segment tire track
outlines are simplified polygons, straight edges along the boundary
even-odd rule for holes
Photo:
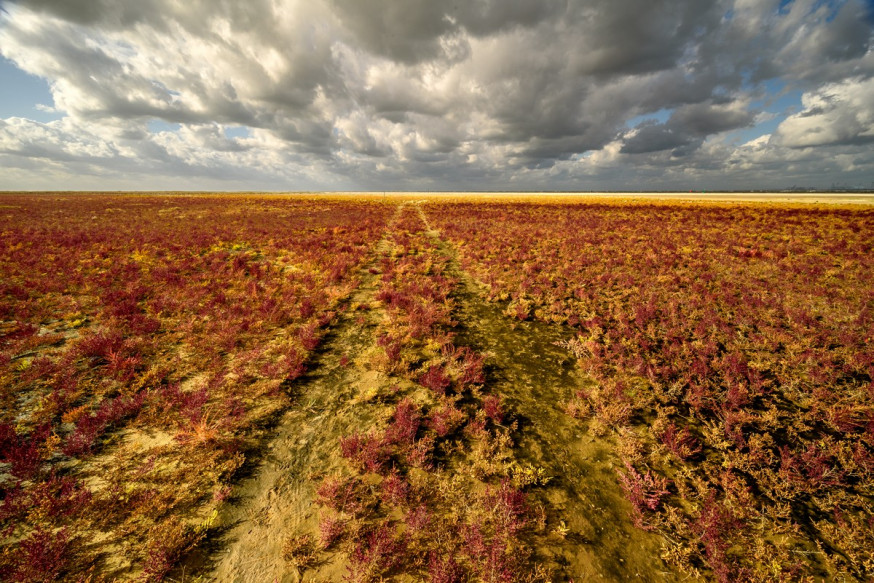
[[[573,581],[612,580],[672,581],[680,578],[660,559],[661,537],[634,527],[630,519],[631,506],[625,499],[617,480],[616,468],[622,465],[611,439],[588,436],[582,423],[568,416],[562,406],[576,390],[590,382],[574,369],[572,360],[564,349],[555,346],[555,342],[568,339],[562,328],[537,322],[518,322],[506,316],[499,305],[486,302],[475,281],[460,268],[454,248],[435,231],[429,230],[442,249],[451,259],[452,274],[460,280],[456,318],[460,322],[457,339],[459,344],[470,346],[490,354],[487,383],[495,393],[503,395],[520,422],[520,437],[516,450],[522,461],[544,469],[553,478],[548,484],[531,492],[551,512],[548,518],[551,534],[532,541],[541,559]],[[424,210],[418,205],[423,221],[428,224]]]
[[[339,321],[324,337],[322,347],[308,365],[310,372],[295,381],[293,388],[296,398],[294,405],[280,417],[256,471],[234,487],[231,502],[219,514],[217,534],[193,552],[174,574],[184,580],[186,571],[209,581],[243,583],[258,581],[293,583],[303,580],[302,573],[283,559],[283,547],[290,534],[316,530],[318,518],[314,503],[315,489],[313,477],[339,471],[344,464],[337,453],[338,437],[372,421],[367,410],[358,406],[356,399],[368,387],[383,382],[378,372],[363,373],[351,360],[373,343],[372,332],[380,315],[370,310],[354,310],[355,306],[374,303],[378,282],[371,270],[384,250],[400,211],[400,206],[386,228],[386,234],[375,247],[373,257],[360,271],[361,283],[348,302],[349,308],[339,316]]]

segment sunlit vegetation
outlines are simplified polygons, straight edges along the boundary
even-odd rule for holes
[[[357,269],[371,251],[393,209],[379,203],[261,197],[53,196],[4,196],[0,218],[0,580],[41,581],[95,577],[159,579],[206,533],[261,427],[290,403],[293,381],[305,372],[309,356],[357,281]]]
[[[613,439],[625,462],[616,475],[632,506],[636,525],[664,534],[663,558],[684,571],[710,573],[721,581],[794,581],[812,577],[862,581],[874,576],[874,337],[874,238],[874,213],[869,209],[810,208],[760,205],[594,204],[477,204],[444,204],[428,209],[432,221],[458,249],[462,267],[480,281],[489,300],[503,303],[509,318],[540,320],[571,328],[575,335],[565,346],[595,383],[568,396],[565,409],[592,433]]]
[[[459,282],[449,272],[449,260],[426,229],[415,207],[404,207],[377,265],[380,283],[376,297],[387,314],[378,328],[371,366],[409,382],[406,389],[395,386],[390,394],[372,396],[393,403],[394,410],[380,428],[339,438],[339,448],[353,471],[350,476],[327,476],[318,488],[318,501],[324,508],[318,534],[324,549],[343,545],[350,556],[348,581],[373,581],[385,575],[405,573],[434,582],[491,581],[544,581],[545,573],[530,559],[531,549],[519,536],[543,527],[543,509],[528,502],[524,489],[538,484],[514,460],[512,448],[515,428],[497,396],[488,394],[483,371],[485,356],[453,343],[453,291]]]
[[[0,198],[0,579],[9,582],[175,580],[194,549],[219,538],[217,524],[232,514],[255,522],[269,510],[235,500],[243,475],[253,475],[278,426],[320,434],[316,451],[295,466],[301,489],[290,490],[307,512],[291,526],[267,527],[282,570],[356,581],[425,580],[433,582],[570,580],[589,568],[614,577],[630,571],[568,558],[609,548],[604,529],[613,528],[642,548],[634,557],[646,576],[731,581],[870,580],[874,571],[874,210],[857,208],[753,204],[448,202],[263,196],[47,195]],[[496,369],[517,340],[530,347],[524,370],[568,381],[552,391]],[[573,442],[560,455],[544,455],[559,421]],[[560,514],[570,498],[586,501],[590,522]],[[318,369],[328,370],[309,406],[300,404]],[[586,449],[598,460],[571,458],[569,448]],[[615,495],[588,498],[582,494],[596,485]],[[290,411],[299,425],[281,425]]]

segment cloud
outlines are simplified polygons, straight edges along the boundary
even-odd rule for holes
[[[676,109],[665,124],[645,122],[625,135],[621,153],[635,154],[673,149],[676,156],[686,155],[702,144],[707,136],[751,125],[756,116],[747,109],[742,101],[737,100],[726,104],[717,104],[709,102],[685,105]]]
[[[780,124],[776,131],[775,142],[781,145],[796,148],[830,145],[859,145],[874,142],[874,78],[862,79],[857,78],[838,83],[828,84],[803,96],[802,101],[804,107],[803,111],[789,117]]]
[[[12,118],[0,124],[3,161],[17,168],[41,162],[73,178],[85,171],[89,185],[134,169],[143,175],[255,182],[277,188],[384,187],[410,188],[575,188],[592,181],[619,184],[655,180],[667,185],[691,176],[741,183],[759,160],[763,179],[776,179],[771,165],[781,157],[791,166],[802,148],[838,148],[845,157],[868,142],[873,127],[871,101],[874,60],[864,2],[795,0],[779,8],[771,0],[593,0],[585,2],[566,0],[409,0],[405,2],[377,0],[30,0],[10,3],[0,19],[0,52],[20,67],[49,81],[60,122],[45,124]],[[763,123],[763,82],[774,79],[805,94],[801,112],[787,114],[767,142],[734,150],[720,143],[726,133]],[[150,131],[151,119],[181,125],[177,131]],[[248,138],[227,138],[225,126],[248,127]],[[853,172],[866,177],[865,155],[859,154]],[[645,117],[661,110],[671,114],[662,122]]]

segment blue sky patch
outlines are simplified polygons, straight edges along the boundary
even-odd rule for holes
[[[226,126],[224,129],[225,136],[229,139],[243,138],[247,138],[250,136],[249,132],[249,128],[244,126]]]
[[[170,132],[176,132],[181,128],[181,124],[175,123],[171,123],[161,120],[157,119],[153,119],[148,122],[147,126],[150,133],[157,133],[169,131]]]
[[[794,0],[780,0],[778,9],[778,13],[783,14],[788,14],[791,9],[791,6],[794,2]]]
[[[646,121],[655,121],[659,123],[665,123],[673,112],[673,109],[661,109],[655,112],[639,115],[632,118],[625,123],[630,128],[634,128]]]
[[[863,0],[863,3],[866,7],[867,21],[874,27],[874,0]]]
[[[59,119],[64,116],[60,114],[37,109],[38,104],[53,108],[53,99],[48,82],[44,79],[27,73],[16,66],[12,61],[0,56],[0,118],[21,117],[45,123]]]

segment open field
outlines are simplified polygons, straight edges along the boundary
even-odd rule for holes
[[[354,196],[373,196],[396,197],[416,199],[482,200],[535,202],[544,200],[554,202],[564,201],[579,202],[589,199],[598,200],[639,201],[712,202],[774,202],[794,204],[874,204],[874,193],[796,193],[774,192],[719,192],[715,193],[689,192],[545,192],[538,193],[526,192],[432,192],[393,192],[377,193],[373,192],[345,193]]]
[[[727,202],[718,195],[571,195],[380,193],[315,195],[0,194],[0,579],[12,581],[342,581],[774,581],[866,581],[874,577],[874,287],[874,197],[783,197],[757,194]]]
[[[255,196],[305,198],[321,197],[330,199],[399,200],[478,200],[535,202],[539,201],[560,202],[583,202],[589,199],[600,201],[609,200],[628,201],[720,202],[724,203],[771,202],[808,205],[812,204],[833,205],[837,204],[868,205],[874,204],[874,192],[837,193],[745,192],[718,192],[714,193],[694,192],[504,192],[477,192],[393,191],[369,191],[351,192],[292,192],[286,193],[268,192],[224,193],[218,196]],[[177,192],[117,192],[101,194],[112,195],[147,196],[152,195],[193,196],[214,195],[216,193]],[[89,196],[91,193],[75,192],[27,192],[27,196]]]

